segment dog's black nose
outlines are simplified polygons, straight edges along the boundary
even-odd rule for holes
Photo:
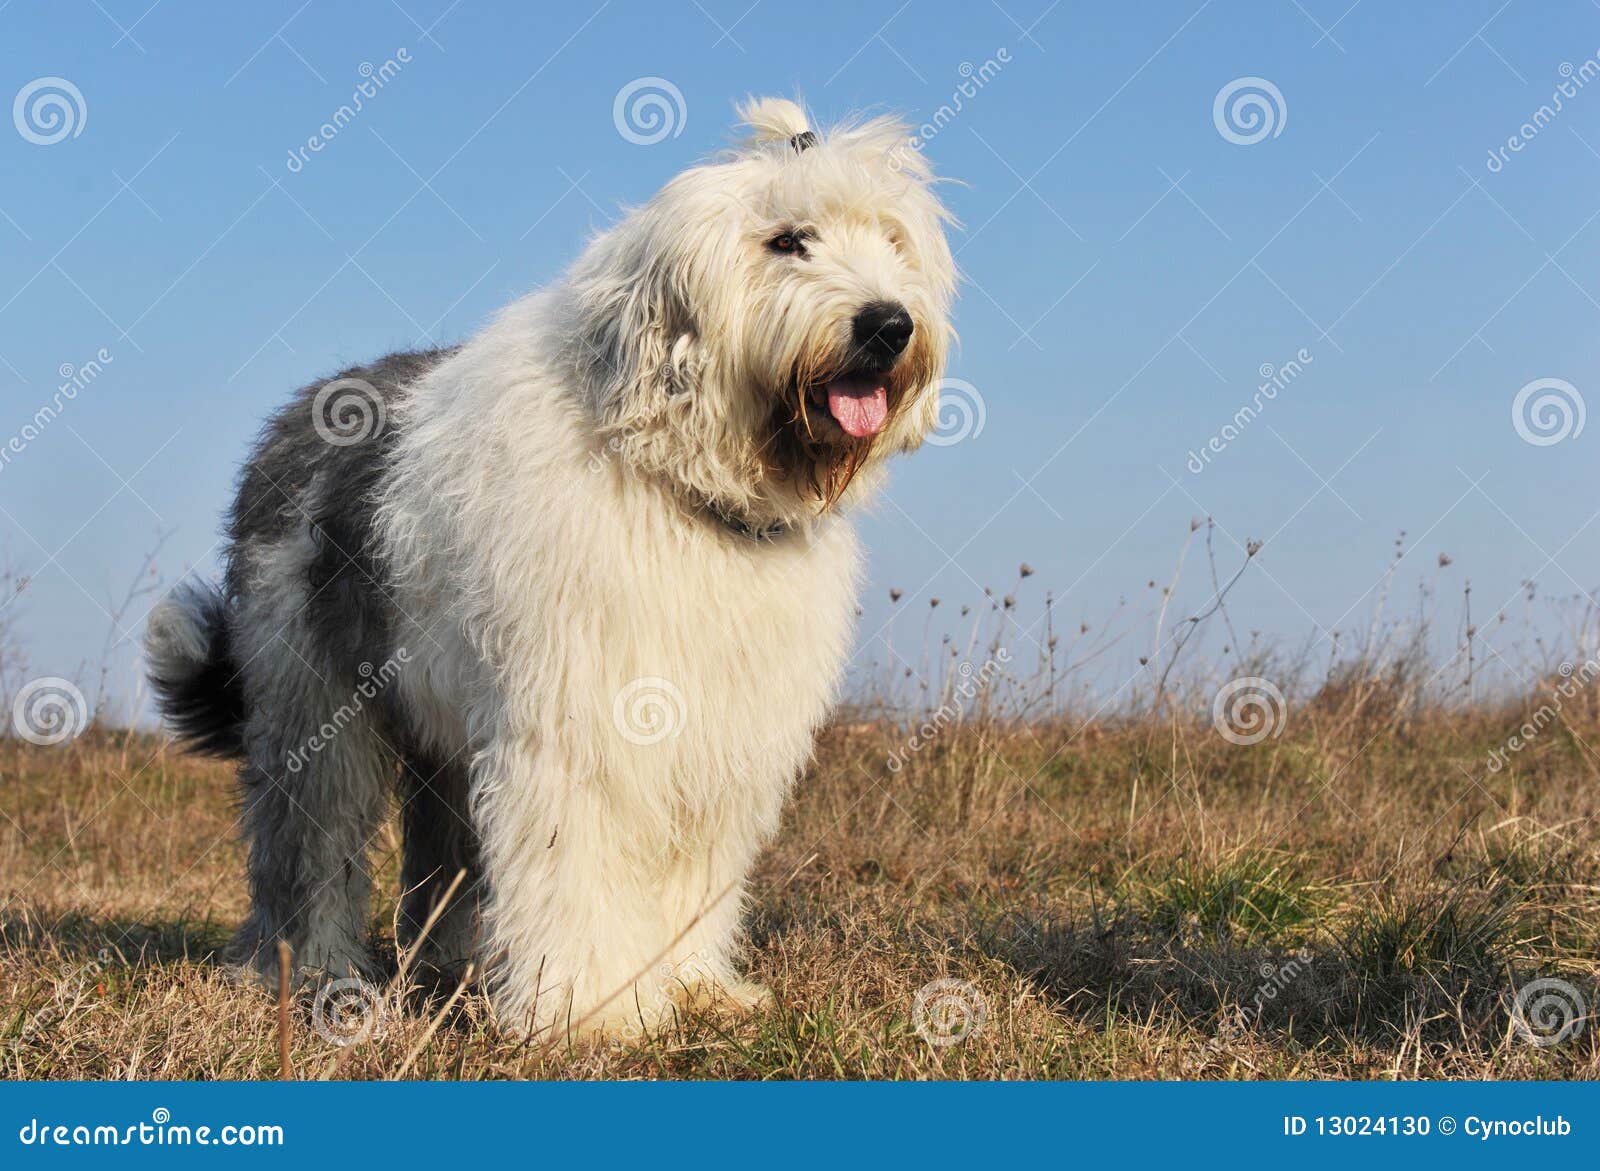
[[[853,321],[853,339],[857,347],[868,356],[885,361],[898,357],[905,349],[912,335],[914,327],[912,319],[904,306],[894,302],[878,302],[867,306],[857,313]]]

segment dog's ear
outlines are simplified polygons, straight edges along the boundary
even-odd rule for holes
[[[651,227],[636,221],[596,242],[574,282],[578,312],[578,358],[592,373],[590,383],[596,417],[608,428],[639,429],[668,406],[669,400],[695,391],[702,366],[695,323],[673,274],[673,264],[650,247]]]

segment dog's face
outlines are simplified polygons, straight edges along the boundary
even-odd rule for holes
[[[948,313],[956,277],[943,228],[949,217],[931,191],[931,176],[899,123],[884,119],[816,136],[793,103],[767,99],[743,111],[753,137],[731,157],[691,169],[594,245],[574,269],[573,283],[582,311],[579,358],[594,375],[596,415],[603,433],[640,471],[666,477],[694,498],[755,522],[796,521],[830,506],[873,474],[887,455],[916,447],[937,419],[937,390],[951,336]]]

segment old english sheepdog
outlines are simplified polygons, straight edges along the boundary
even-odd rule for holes
[[[243,470],[230,520],[225,582],[186,584],[153,613],[146,642],[150,676],[171,729],[196,749],[239,759],[251,909],[237,942],[245,968],[272,979],[279,940],[311,978],[369,973],[367,850],[398,791],[403,831],[399,949],[437,972],[483,971],[498,1021],[523,1032],[627,1031],[657,1020],[675,1003],[763,1004],[768,994],[740,976],[740,921],[748,875],[829,709],[851,644],[860,556],[849,513],[879,482],[888,456],[914,449],[935,424],[956,274],[931,173],[900,122],[885,117],[813,132],[796,103],[763,98],[740,110],[748,134],[732,152],[687,170],[589,244],[561,280],[514,303],[460,347],[396,354],[304,389],[270,421]]]

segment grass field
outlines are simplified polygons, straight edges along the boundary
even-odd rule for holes
[[[1594,1008],[1600,973],[1599,706],[1579,695],[1496,770],[1485,763],[1542,700],[1453,709],[1404,701],[1374,683],[1326,687],[1285,713],[1277,734],[1241,745],[1175,708],[1101,721],[1004,718],[991,709],[932,726],[909,753],[905,729],[877,720],[829,728],[751,888],[750,966],[777,1002],[757,1017],[690,1016],[635,1044],[534,1046],[497,1034],[471,989],[443,1011],[395,983],[382,990],[382,1020],[354,1045],[330,1045],[298,1003],[287,1026],[292,1076],[458,1078],[1586,1078],[1600,1075]],[[283,1073],[277,1007],[268,995],[232,984],[217,955],[245,908],[227,767],[179,756],[150,735],[93,730],[60,749],[0,740],[0,1066],[8,1078],[277,1078]],[[372,926],[391,963],[397,837],[391,826],[374,843],[384,896]],[[1515,994],[1537,978],[1558,978],[1557,1001],[1527,1002],[1527,1036],[1513,1025]]]

